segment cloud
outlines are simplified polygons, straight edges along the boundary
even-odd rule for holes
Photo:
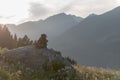
[[[1,20],[2,18],[5,19],[10,19],[16,17],[13,15],[11,16],[0,16]]]
[[[57,0],[48,1],[50,0],[40,0],[42,1],[34,2],[30,3],[29,14],[29,18],[33,20],[42,19],[44,19],[48,17],[49,16],[60,13],[65,12],[63,13],[71,14],[83,17],[89,16],[88,15],[93,13],[97,14],[101,14],[114,8],[118,6],[116,2],[116,0],[65,0],[64,2],[60,0],[55,1]]]
[[[77,1],[73,0],[71,1],[70,1],[65,5],[62,7],[61,7],[60,11],[70,14],[72,14],[80,16],[85,17],[90,14],[92,13],[101,14],[114,8],[118,6],[116,0],[75,0]]]
[[[63,6],[61,7],[59,11],[62,12],[66,12],[72,9],[73,5],[77,2],[73,1],[71,1],[69,2]]]
[[[49,9],[44,5],[36,2],[34,2],[30,3],[30,5],[29,14],[30,18],[34,19],[38,19],[41,18],[45,16],[49,13]]]
[[[92,13],[101,14],[110,10],[116,7],[117,7],[116,2],[115,0],[90,0],[83,2],[81,5],[84,7],[86,7],[82,10],[79,11],[81,12],[85,15],[88,15]],[[83,4],[85,5],[82,5]]]

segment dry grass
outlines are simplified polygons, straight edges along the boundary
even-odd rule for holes
[[[0,55],[3,54],[3,53],[8,51],[8,49],[6,48],[1,48],[0,46]]]
[[[80,80],[120,80],[120,71],[112,69],[96,68],[97,67],[88,67],[76,65],[73,65],[73,66],[77,71],[78,76],[82,79]]]

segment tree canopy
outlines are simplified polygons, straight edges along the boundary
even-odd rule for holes
[[[47,39],[47,35],[45,34],[41,34],[41,36],[37,42],[35,43],[35,47],[40,49],[41,48],[47,48],[47,44],[48,40]]]
[[[33,44],[33,41],[29,39],[27,35],[26,35],[22,38],[17,38],[17,35],[16,34],[13,36],[8,29],[6,25],[0,25],[0,47],[5,48],[11,49],[15,48],[29,45]]]

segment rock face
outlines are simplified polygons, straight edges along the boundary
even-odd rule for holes
[[[58,61],[64,62],[62,63],[69,67],[72,67],[70,63],[64,58],[62,57],[60,53],[51,49],[44,48],[42,49],[36,49],[35,46],[31,45],[31,46],[22,47],[15,49],[9,51],[4,54],[5,58],[5,60],[11,61],[12,63],[17,62],[19,62],[23,64],[28,67],[31,67],[38,68],[42,67],[45,62],[50,62],[56,60],[60,60]]]

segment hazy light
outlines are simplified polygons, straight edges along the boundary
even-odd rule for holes
[[[120,0],[117,0],[117,4],[120,5]]]
[[[120,0],[0,0],[0,23],[15,23],[15,24],[26,21],[27,20],[31,20],[34,18],[31,18],[29,8],[30,10],[31,2],[38,3],[44,6],[40,6],[43,7],[47,10],[48,10],[48,14],[44,15],[39,15],[40,20],[42,18],[46,18],[48,16],[59,13],[64,12],[68,14],[73,14],[79,16],[85,17],[90,14],[93,13],[101,14],[102,13],[116,7],[120,5]]]

